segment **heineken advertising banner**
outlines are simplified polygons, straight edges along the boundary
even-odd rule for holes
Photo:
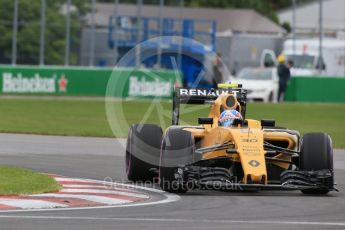
[[[82,68],[45,67],[29,67],[19,66],[15,67],[9,66],[0,66],[0,94],[33,94],[56,95],[60,95],[99,96],[105,96],[107,85],[110,78],[118,78],[119,87],[114,90],[113,96],[120,97],[161,97],[170,98],[172,95],[172,90],[175,84],[181,84],[180,75],[171,71],[120,69]]]

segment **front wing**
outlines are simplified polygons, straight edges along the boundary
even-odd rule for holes
[[[338,190],[334,187],[333,180],[333,174],[330,170],[308,171],[286,170],[280,175],[281,179],[280,181],[268,182],[267,184],[253,183],[248,183],[246,184],[231,174],[228,169],[220,167],[209,167],[190,165],[179,167],[174,177],[181,183],[187,184],[190,188],[213,189],[238,190],[246,190],[250,189],[263,190],[294,190],[317,189],[326,188],[332,190]]]

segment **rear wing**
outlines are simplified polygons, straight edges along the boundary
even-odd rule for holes
[[[180,112],[180,104],[208,104],[215,100],[222,94],[233,94],[237,100],[240,104],[242,109],[242,116],[245,117],[246,101],[247,90],[243,89],[241,84],[218,84],[218,88],[214,89],[190,88],[175,88],[173,95],[173,108],[172,121],[172,125],[178,125]]]

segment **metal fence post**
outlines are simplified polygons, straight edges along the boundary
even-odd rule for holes
[[[181,71],[182,69],[182,61],[183,55],[182,57],[183,47],[184,40],[183,37],[183,16],[184,0],[180,0],[179,9],[180,28],[180,40],[178,50],[178,69],[179,67]]]
[[[40,48],[39,63],[40,65],[44,65],[44,61],[45,45],[45,18],[46,4],[46,0],[41,0],[41,13],[40,30]]]
[[[139,68],[141,63],[141,59],[140,55],[141,51],[141,46],[140,44],[142,36],[142,25],[141,27],[142,21],[142,10],[143,0],[137,0],[137,6],[138,4],[137,13],[137,19],[138,17],[137,24],[137,43],[135,52],[136,54],[136,67]]]
[[[70,49],[70,34],[71,18],[71,14],[70,10],[71,0],[67,0],[66,11],[66,29],[65,46],[65,57],[64,62],[65,66],[67,66],[69,65]]]
[[[16,65],[17,53],[17,41],[18,23],[18,0],[14,0],[14,11],[13,26],[12,43],[12,65]]]
[[[114,67],[117,63],[118,55],[118,38],[119,40],[118,33],[118,29],[117,22],[118,14],[119,0],[114,0],[114,13],[113,11],[114,29],[115,38],[114,41]]]
[[[323,27],[322,25],[323,21],[323,17],[322,0],[319,0],[319,61],[321,61],[317,64],[319,64],[319,73],[323,72],[322,71],[323,65],[322,67],[322,62],[321,62],[323,57],[322,48],[322,43],[323,31]]]
[[[293,46],[293,55],[297,54],[296,53],[296,0],[292,0],[293,7],[292,18],[292,30]]]
[[[162,64],[162,40],[163,24],[162,13],[164,5],[164,0],[160,0],[159,13],[159,34],[158,41],[157,58],[157,62],[158,68],[161,68]]]
[[[91,0],[92,4],[91,9],[91,35],[90,48],[89,65],[90,66],[94,66],[95,47],[95,22],[94,18],[95,10],[95,0]]]

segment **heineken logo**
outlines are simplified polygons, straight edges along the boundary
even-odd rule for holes
[[[62,75],[58,79],[55,74],[51,77],[42,76],[38,73],[35,73],[34,76],[24,76],[20,73],[16,74],[5,72],[2,76],[2,92],[5,93],[57,93],[57,84],[58,86],[58,92],[66,92],[68,82],[64,75]]]
[[[171,95],[171,91],[173,86],[171,82],[169,81],[163,81],[156,79],[152,81],[148,81],[145,77],[140,78],[135,76],[131,76],[129,79],[129,96],[155,96],[159,97],[160,96],[164,96],[168,97]]]

